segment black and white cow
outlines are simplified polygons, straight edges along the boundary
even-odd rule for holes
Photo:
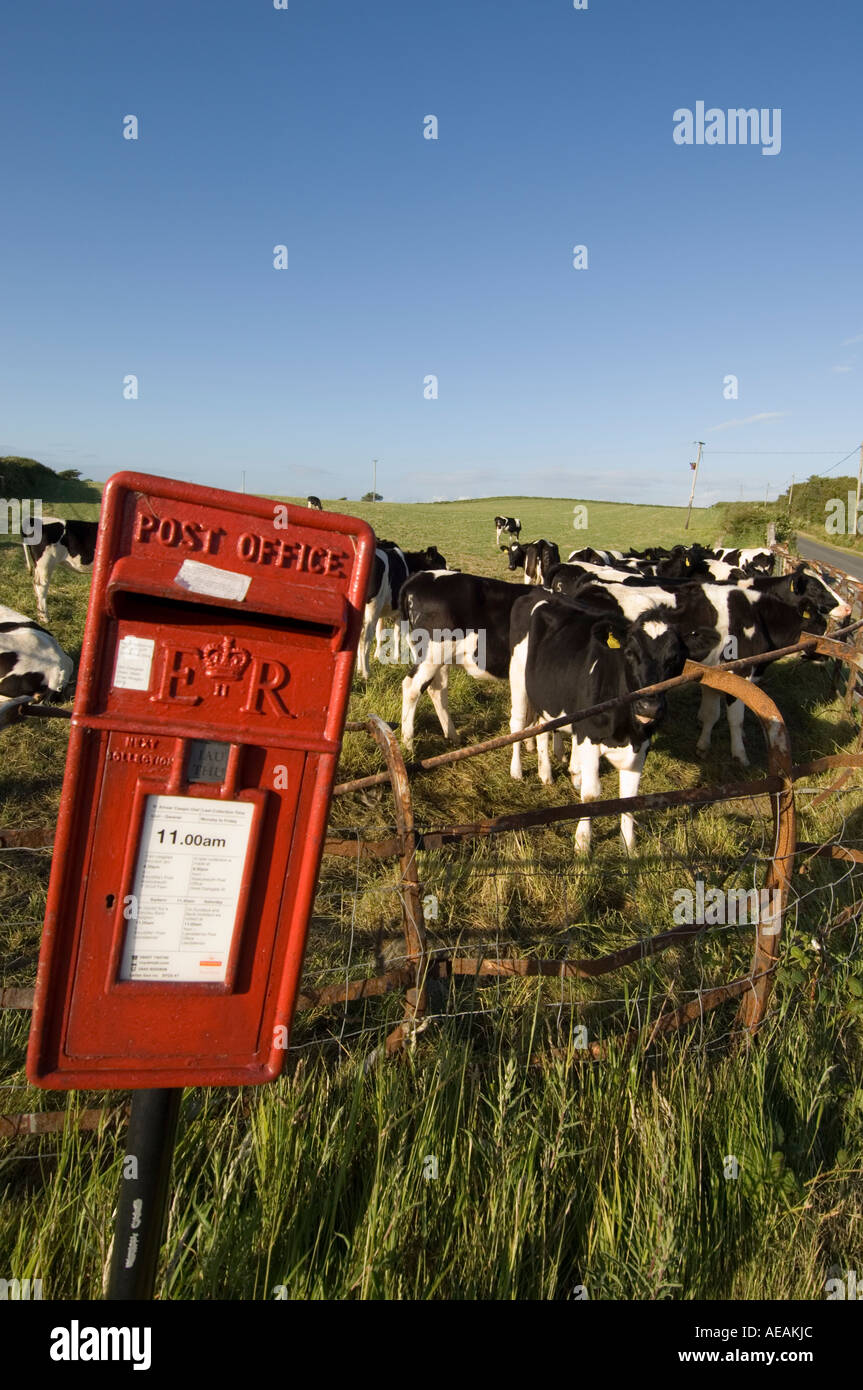
[[[25,550],[34,561],[33,580],[38,614],[42,621],[47,621],[47,597],[51,576],[57,566],[64,565],[78,573],[89,573],[92,569],[98,533],[98,522],[59,519],[43,521],[40,541],[25,543]]]
[[[513,605],[521,595],[537,595],[535,587],[451,571],[440,571],[414,575],[401,587],[400,614],[409,627],[417,661],[402,683],[401,738],[408,748],[413,742],[416,705],[422,692],[428,692],[445,737],[455,743],[459,739],[448,708],[449,667],[458,664],[474,679],[508,679],[510,661],[510,618]]]
[[[746,575],[753,576],[762,575],[769,576],[773,574],[775,563],[775,555],[769,548],[719,549],[715,557],[731,565],[741,568]]]
[[[495,516],[494,523],[496,527],[496,544],[500,547],[500,542],[501,534],[506,533],[511,534],[517,541],[520,534],[521,528],[521,522],[519,518],[509,517]]]
[[[622,563],[624,568],[632,567],[631,559],[618,550],[598,550],[592,547],[585,547],[569,553],[568,560],[572,562],[584,562],[601,565],[618,566]]]
[[[42,529],[49,525],[58,525],[65,527],[65,520],[56,516],[47,516],[43,515],[40,519],[38,536],[22,537],[22,544],[28,572],[32,573],[35,567],[35,562],[33,552],[34,547],[40,544],[42,537]]]
[[[307,507],[318,510],[323,510],[320,498],[312,495],[307,496]]]
[[[24,615],[0,604],[0,704],[24,696],[40,698],[47,694],[61,695],[72,675],[73,663],[51,634]]]
[[[508,546],[499,547],[508,555],[508,569],[513,572],[520,568],[524,568],[526,583],[533,585],[545,585],[548,572],[560,563],[560,553],[557,545],[542,539],[524,546],[515,541]]]
[[[802,573],[774,578],[745,579],[735,584],[703,584],[669,581],[649,583],[582,581],[569,585],[563,565],[553,575],[550,589],[570,595],[579,606],[599,617],[603,613],[632,623],[658,605],[663,605],[692,659],[711,666],[730,660],[761,654],[796,642],[804,630],[819,635],[826,630],[828,616],[841,621],[850,611],[838,596],[814,576]],[[706,755],[721,705],[720,693],[702,685],[699,719],[701,730],[696,751]],[[748,762],[741,734],[745,707],[737,699],[727,703],[732,756],[746,766]],[[763,668],[759,666],[750,678],[757,681]]]
[[[376,654],[380,651],[384,620],[398,611],[400,592],[405,581],[410,575],[426,570],[446,570],[446,561],[434,545],[417,552],[405,551],[390,541],[378,540],[365,608],[357,661],[358,671],[362,678],[368,679],[371,653],[372,633],[376,638]]]
[[[512,609],[510,639],[511,732],[519,732],[533,722],[548,720],[668,680],[681,673],[687,655],[681,637],[664,608],[648,609],[632,623],[581,611],[568,601],[545,595],[518,599]],[[580,791],[582,802],[600,797],[599,765],[603,755],[619,773],[620,797],[636,796],[653,729],[665,714],[666,700],[661,692],[581,720],[565,729],[573,735],[570,771],[574,788]],[[548,734],[537,735],[539,775],[544,784],[552,781]],[[591,820],[585,819],[578,822],[575,844],[582,853],[590,850]],[[628,852],[634,849],[634,819],[629,812],[621,816],[621,830]],[[512,750],[511,775],[519,780],[522,775],[520,742]]]

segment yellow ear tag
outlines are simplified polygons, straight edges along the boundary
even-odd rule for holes
[[[807,607],[802,610],[802,616],[806,619],[810,619],[814,616],[811,608]]]
[[[607,647],[614,649],[619,649],[621,645],[620,641],[610,632],[607,637]]]

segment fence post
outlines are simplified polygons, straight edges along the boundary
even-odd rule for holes
[[[367,727],[384,754],[394,797],[396,822],[401,844],[400,860],[401,878],[400,889],[407,956],[414,975],[414,987],[407,990],[404,1021],[386,1039],[386,1053],[397,1051],[409,1036],[412,1025],[425,1014],[427,1003],[426,966],[426,935],[416,857],[416,838],[409,781],[402,753],[393,731],[378,715],[371,715]]]

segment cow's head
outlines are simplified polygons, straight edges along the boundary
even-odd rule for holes
[[[833,577],[825,575],[823,579],[808,571],[805,565],[800,565],[794,572],[786,577],[786,585],[782,586],[793,599],[807,599],[821,616],[831,618],[837,621],[844,621],[851,615],[851,609],[838,592],[832,588],[829,581]]]
[[[501,546],[500,549],[508,555],[508,568],[510,572],[524,567],[526,559],[525,549],[518,542],[514,542],[507,546]]]
[[[428,546],[423,553],[426,568],[436,570],[444,570],[448,568],[446,560],[441,554],[435,546]]]
[[[668,621],[669,614],[662,609],[651,609],[630,625],[615,618],[599,620],[591,629],[591,639],[621,659],[626,689],[632,691],[655,685],[681,674],[687,653],[678,632]],[[655,724],[665,716],[666,698],[663,692],[644,696],[632,704],[633,718],[647,735]]]

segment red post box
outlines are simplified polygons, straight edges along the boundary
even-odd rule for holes
[[[29,1080],[50,1088],[146,1088],[265,1082],[280,1073],[298,986],[374,547],[373,531],[360,520],[138,474],[120,473],[106,485],[50,882],[27,1065]]]

